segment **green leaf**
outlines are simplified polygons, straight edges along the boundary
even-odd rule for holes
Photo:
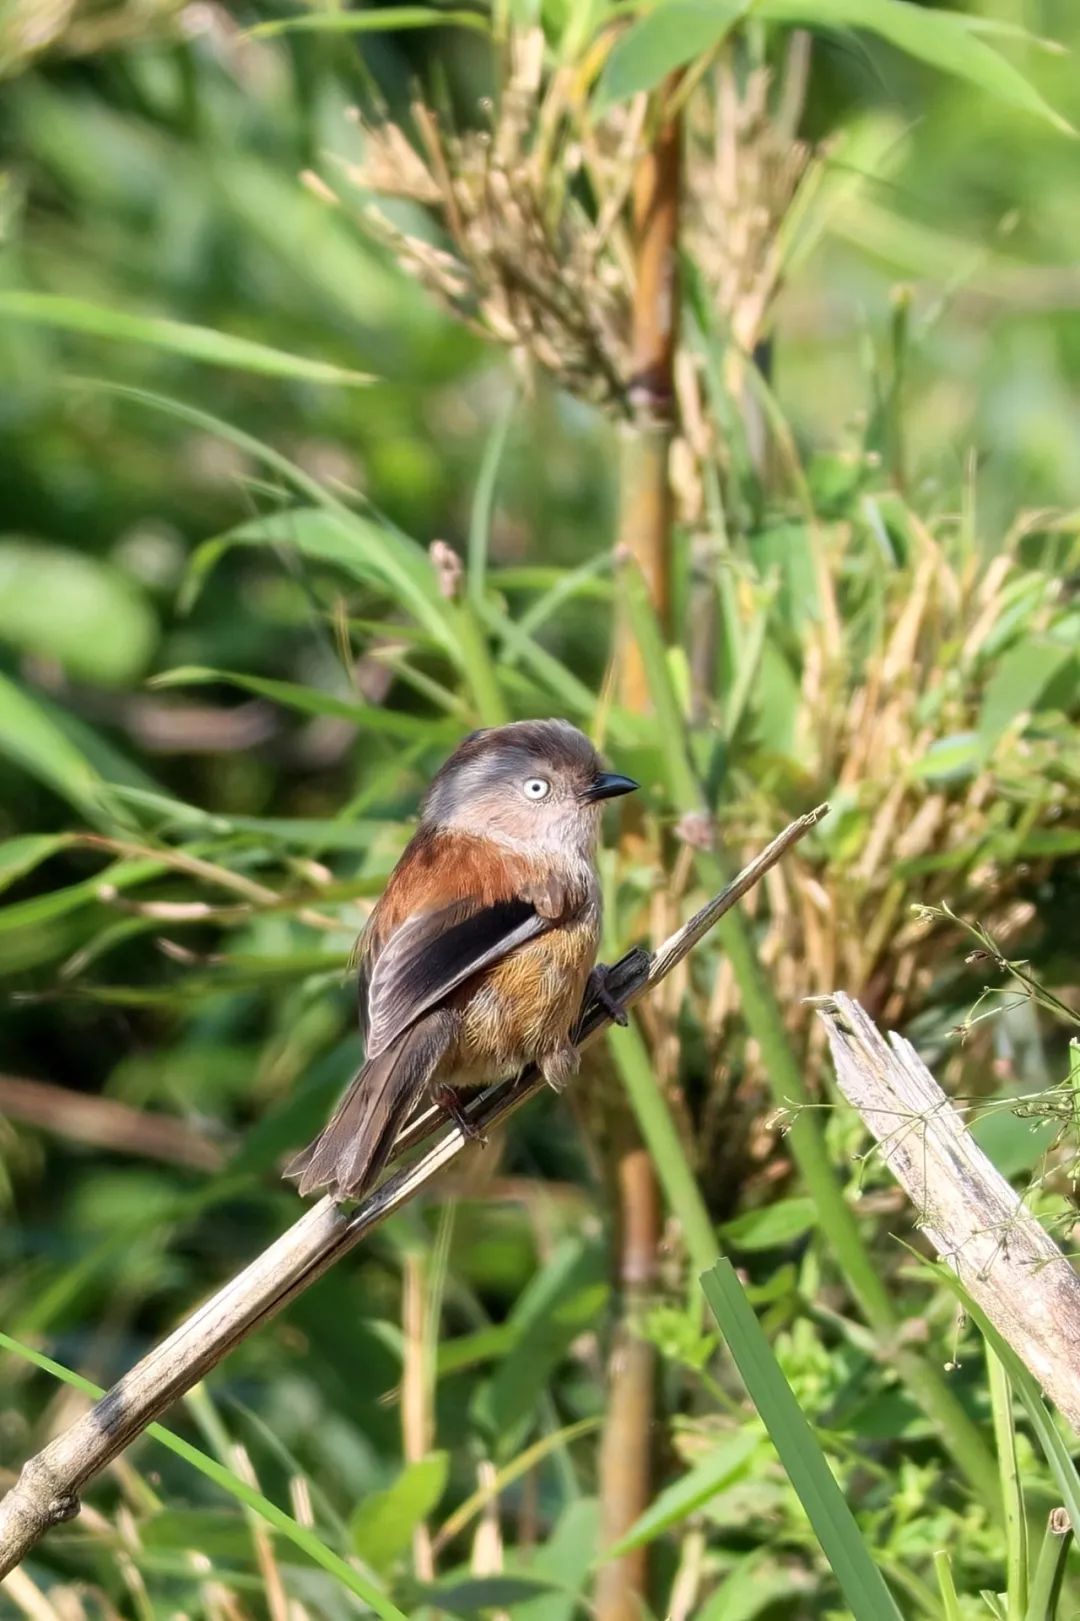
[[[148,821],[159,834],[167,830],[186,830],[220,838],[240,834],[261,838],[269,845],[324,849],[363,850],[399,826],[397,822],[377,821],[344,814],[338,818],[257,817],[209,812],[160,792],[125,786],[113,785],[117,799],[144,812]]]
[[[17,289],[0,291],[0,316],[113,339],[150,345],[208,364],[311,382],[356,385],[371,383],[372,377],[328,363],[299,357],[263,344],[205,327],[163,318],[137,315],[66,296]]]
[[[29,834],[11,838],[0,843],[0,893],[23,876],[72,842],[69,835]]]
[[[155,677],[150,684],[156,687],[196,685],[216,682],[229,683],[285,706],[313,715],[327,715],[351,721],[361,728],[399,738],[432,741],[458,738],[462,727],[455,722],[411,715],[365,702],[361,699],[345,699],[298,684],[236,672],[196,666],[176,668]]]
[[[782,1599],[805,1598],[814,1579],[797,1567],[784,1568],[765,1549],[758,1549],[743,1558],[727,1575],[696,1613],[695,1621],[751,1621]]]
[[[1019,1617],[1027,1608],[1029,1559],[1027,1517],[1022,1475],[1018,1452],[1012,1386],[1002,1363],[991,1348],[987,1346],[986,1361],[995,1443],[1005,1516],[1006,1587],[1009,1617]]]
[[[473,497],[467,553],[467,573],[469,594],[477,601],[482,597],[485,589],[491,529],[497,483],[508,436],[519,401],[516,389],[509,397],[496,419],[487,439]]]
[[[747,1251],[760,1251],[787,1245],[811,1230],[817,1224],[817,1207],[815,1201],[807,1197],[792,1197],[754,1211],[750,1211],[724,1224],[721,1230],[722,1246]]]
[[[515,1335],[514,1345],[499,1366],[481,1405],[498,1441],[500,1456],[505,1456],[517,1443],[519,1426],[535,1414],[538,1396],[575,1337],[596,1319],[608,1290],[602,1260],[595,1246],[575,1238],[561,1244],[549,1263],[535,1275],[519,1298],[510,1317]]]
[[[285,509],[248,522],[202,544],[194,554],[183,596],[184,607],[190,607],[208,573],[228,550],[237,545],[279,547],[308,559],[334,565],[364,584],[389,592],[440,645],[460,660],[460,652],[450,632],[446,604],[439,597],[436,580],[427,555],[418,544],[396,530],[355,513],[328,498],[326,505]]]
[[[475,1367],[483,1362],[496,1361],[504,1357],[519,1339],[519,1333],[510,1322],[491,1325],[441,1342],[436,1352],[436,1367],[440,1378],[453,1374],[463,1369]]]
[[[822,1450],[792,1392],[729,1262],[722,1260],[700,1279],[707,1299],[750,1396],[767,1429],[851,1611],[862,1621],[901,1621],[901,1614],[856,1524]]]
[[[679,809],[701,808],[701,791],[688,754],[685,720],[671,677],[663,633],[640,569],[635,563],[626,563],[621,570],[619,578],[623,602],[644,668],[655,713],[655,739],[663,754],[669,791]]]
[[[752,0],[665,0],[624,31],[610,53],[598,84],[597,97],[598,111],[657,85],[673,70],[717,47],[736,23],[749,11]]]
[[[979,735],[985,746],[992,746],[1020,716],[1037,707],[1040,696],[1056,674],[1073,656],[1072,651],[1056,642],[1026,637],[1005,652],[997,664],[984,692],[979,721]]]
[[[0,539],[0,638],[21,650],[57,659],[72,674],[100,683],[122,685],[137,679],[145,668],[158,634],[155,617],[141,590],[119,570],[83,553],[22,538]]]
[[[0,752],[58,793],[92,822],[105,821],[110,798],[106,783],[29,694],[22,691],[6,677],[0,674]]]
[[[558,1590],[552,1583],[531,1576],[506,1575],[449,1577],[438,1584],[425,1586],[419,1590],[435,1609],[448,1611],[454,1615],[469,1618],[496,1610],[505,1610]]]
[[[1031,1171],[1052,1145],[1060,1129],[1060,1123],[1053,1118],[1041,1119],[1023,1118],[1011,1109],[1000,1107],[996,1098],[994,1109],[971,1121],[968,1129],[973,1140],[1006,1178],[1011,1179],[1023,1172]]]
[[[755,18],[812,28],[861,28],[875,34],[903,52],[970,83],[998,99],[1046,118],[1064,132],[1072,133],[1068,122],[1052,109],[1031,82],[979,36],[978,28],[964,15],[914,4],[909,0],[759,0],[752,11]]]
[[[803,697],[800,678],[782,649],[773,639],[766,639],[762,646],[753,694],[755,737],[770,753],[790,759],[798,757],[798,740]]]
[[[486,33],[490,32],[490,21],[481,11],[443,10],[434,7],[402,5],[351,11],[321,11],[260,23],[247,30],[249,37],[265,38],[293,32],[324,32],[347,33],[420,29],[432,27],[453,26],[467,28]]]
[[[166,870],[167,863],[151,859],[117,862],[93,877],[0,908],[0,934],[38,926],[85,906],[97,903],[103,886],[118,890],[135,885]]]
[[[750,1431],[740,1431],[726,1439],[681,1478],[661,1491],[647,1510],[615,1545],[599,1556],[603,1562],[649,1542],[693,1513],[721,1490],[727,1487],[742,1474],[748,1461],[762,1445],[761,1435]]]
[[[923,755],[912,763],[908,770],[913,777],[924,780],[946,782],[963,780],[973,775],[985,760],[985,747],[977,732],[964,732],[935,740]]]
[[[448,1476],[449,1456],[445,1451],[437,1451],[408,1465],[390,1488],[372,1493],[359,1504],[350,1521],[350,1534],[354,1550],[374,1571],[386,1572],[409,1547],[414,1530],[436,1507],[444,1492]]]
[[[476,602],[477,616],[501,643],[503,652],[526,668],[534,678],[548,690],[568,713],[591,720],[596,710],[595,696],[586,684],[517,623],[487,600]],[[500,661],[505,669],[509,658]],[[613,732],[618,727],[613,715]]]
[[[560,1583],[560,1590],[514,1606],[514,1621],[570,1621],[581,1612],[577,1596],[582,1593],[589,1578],[599,1538],[600,1508],[596,1498],[578,1498],[568,1504],[530,1563],[529,1574]]]
[[[165,395],[97,379],[81,378],[84,388],[132,401],[168,415],[231,444],[265,466],[313,504],[311,508],[276,513],[242,526],[208,544],[214,558],[230,544],[279,542],[334,562],[366,582],[378,581],[424,626],[460,667],[463,655],[449,628],[446,603],[441,599],[428,555],[416,542],[391,526],[363,518],[324,489],[313,477],[272,447],[215,416]],[[321,518],[314,538],[308,535],[302,512],[317,511]]]
[[[716,47],[743,15],[762,21],[816,29],[865,29],[903,52],[971,84],[999,100],[1043,117],[1068,134],[1072,127],[1046,101],[1031,82],[981,37],[977,23],[963,15],[913,4],[910,0],[754,0],[748,7],[731,0],[662,0],[631,26],[614,47],[600,82],[598,94],[601,106],[653,87],[671,70]]]
[[[196,1549],[217,1564],[223,1559],[233,1559],[242,1563],[250,1548],[250,1536],[244,1520],[238,1513],[219,1510],[170,1508],[139,1522],[139,1539],[142,1547],[160,1549]]]

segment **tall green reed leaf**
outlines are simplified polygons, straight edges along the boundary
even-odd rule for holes
[[[40,324],[114,340],[150,345],[189,359],[215,365],[308,382],[354,386],[372,383],[373,377],[329,363],[298,356],[276,348],[212,328],[100,306],[83,299],[42,292],[9,289],[0,291],[0,317]]]
[[[1006,1601],[1009,1621],[1024,1621],[1028,1598],[1028,1553],[1027,1522],[1022,1481],[1018,1461],[1011,1384],[1007,1372],[989,1344],[986,1355],[995,1440],[1005,1514],[1006,1546]]]
[[[867,1547],[823,1453],[786,1380],[728,1261],[722,1260],[700,1279],[707,1299],[750,1396],[771,1437],[851,1611],[861,1621],[901,1621],[901,1613]]]
[[[695,1176],[682,1145],[672,1114],[654,1075],[647,1047],[635,1022],[623,1030],[608,1031],[608,1045],[629,1098],[643,1138],[654,1163],[669,1206],[682,1227],[693,1270],[698,1273],[713,1265],[719,1253],[719,1242]]]

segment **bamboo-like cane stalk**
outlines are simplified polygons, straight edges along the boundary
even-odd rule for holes
[[[466,1139],[455,1124],[413,1162],[395,1171],[353,1211],[324,1197],[242,1271],[184,1321],[68,1429],[25,1464],[17,1482],[0,1503],[0,1578],[13,1570],[51,1527],[79,1513],[79,1493],[159,1416],[260,1325],[278,1313],[387,1216],[411,1199],[466,1147]],[[608,990],[623,1005],[632,1004],[663,979],[786,851],[822,818],[828,806],[822,806],[793,823],[653,954],[634,949],[609,971]],[[472,1126],[486,1132],[508,1117],[545,1083],[532,1068],[470,1101],[466,1111]],[[409,1126],[398,1145],[399,1156],[423,1143],[446,1120],[440,1110],[430,1109]],[[585,1006],[576,1036],[577,1045],[584,1048],[612,1019],[597,1002]]]
[[[629,397],[631,420],[624,425],[620,473],[619,550],[637,565],[659,622],[666,627],[670,618],[674,511],[669,465],[675,410],[675,363],[679,326],[678,256],[682,170],[682,125],[670,102],[679,77],[674,74],[659,88],[651,108],[656,127],[634,175],[631,222],[634,269]],[[633,1326],[654,1288],[661,1227],[661,1197],[656,1170],[627,1099],[622,1098],[612,1119],[613,1185],[616,1212],[617,1284],[621,1307],[608,1362],[608,1381],[598,1470],[602,1544],[618,1543],[650,1502],[656,1392],[656,1350]],[[644,1544],[599,1567],[594,1598],[597,1621],[638,1621],[647,1588],[649,1548]],[[651,708],[648,673],[627,617],[620,627],[619,692],[625,707],[644,714]],[[624,843],[633,843],[633,812],[630,808]]]

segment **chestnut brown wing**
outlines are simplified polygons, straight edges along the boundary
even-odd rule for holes
[[[413,915],[392,932],[373,962],[366,962],[361,981],[362,1025],[365,1029],[367,1061],[377,1057],[425,1012],[443,1002],[462,983],[553,926],[553,920],[539,912],[531,899],[517,896],[485,906],[466,898],[439,909]]]

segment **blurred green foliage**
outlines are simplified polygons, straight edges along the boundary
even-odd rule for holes
[[[617,497],[619,429],[538,374],[526,386],[498,350],[442,312],[365,226],[361,196],[333,206],[325,192],[364,151],[354,103],[404,117],[416,83],[445,116],[475,127],[496,72],[477,28],[247,32],[283,8],[80,6],[35,35],[19,4],[0,8],[0,488],[0,966],[0,1076],[68,1088],[0,1124],[0,1322],[103,1384],[297,1214],[276,1167],[321,1119],[358,1057],[347,968],[355,934],[403,844],[424,781],[465,729],[512,713],[567,713],[646,783],[648,854],[607,866],[609,956],[692,903],[703,885],[682,845],[669,894],[655,883],[696,784],[738,851],[827,795],[836,811],[757,906],[753,932],[812,1087],[825,1079],[799,997],[838,983],[913,1030],[964,1091],[1009,1095],[1053,1086],[1066,1071],[1064,1036],[1024,998],[959,1050],[948,1039],[982,986],[957,930],[911,923],[913,901],[984,912],[1067,999],[1075,987],[1080,701],[1077,143],[1051,121],[934,66],[936,33],[914,58],[877,33],[841,26],[815,39],[802,130],[824,153],[819,179],[785,221],[783,275],[757,382],[728,389],[731,346],[689,252],[687,337],[724,442],[678,545],[678,634],[659,648],[672,725],[621,712],[604,683],[619,585],[609,555]],[[338,1561],[354,1558],[401,1610],[563,1621],[583,1612],[598,1553],[595,1453],[613,1298],[602,1119],[546,1097],[515,1119],[507,1144],[400,1216],[231,1358],[170,1422]],[[728,971],[711,946],[647,1036],[678,1038],[681,1134],[706,1207],[906,1615],[940,1615],[933,1554],[949,1550],[966,1618],[1004,1584],[1001,1535],[851,1305],[805,1190],[762,1125],[764,1086]],[[664,1417],[655,1503],[637,1535],[655,1545],[655,1614],[668,1614],[677,1577],[699,1618],[828,1617],[840,1601],[796,1497],[687,1288],[678,1244],[641,1330],[661,1351]],[[270,1541],[257,1512],[148,1440],[90,1496],[106,1515],[58,1530],[27,1567],[39,1589],[67,1588],[67,1615],[273,1615],[282,1588],[315,1617],[356,1614],[357,1596],[292,1529]],[[961,32],[998,49],[1059,116],[1080,127],[1080,19],[1068,0],[975,0]],[[899,1219],[871,1162],[859,1221],[904,1314],[989,1440],[990,1413],[976,1354],[954,1355],[954,1303],[942,1284],[887,1237]],[[14,1468],[70,1410],[52,1377],[6,1354],[0,1465]],[[1028,1119],[994,1113],[995,1156],[1062,1216],[1065,1189]],[[1016,1435],[1033,1519],[1057,1502],[1054,1480],[1025,1426]],[[426,554],[436,537],[469,559],[464,595],[448,601]],[[429,1395],[428,1445],[405,1460],[401,1403]],[[830,1112],[824,1134],[839,1167],[865,1147],[856,1123]],[[422,1285],[427,1311],[419,1344],[402,1331],[402,1290]],[[554,5],[542,13],[552,43],[600,19]],[[90,1106],[99,1098],[128,1107],[132,1154]],[[788,37],[749,24],[732,48],[767,53]],[[436,1535],[435,1577],[413,1555],[422,1521]],[[437,224],[394,202],[400,227],[437,237]],[[694,660],[699,603],[721,628]],[[139,1138],[146,1111],[176,1128]]]

